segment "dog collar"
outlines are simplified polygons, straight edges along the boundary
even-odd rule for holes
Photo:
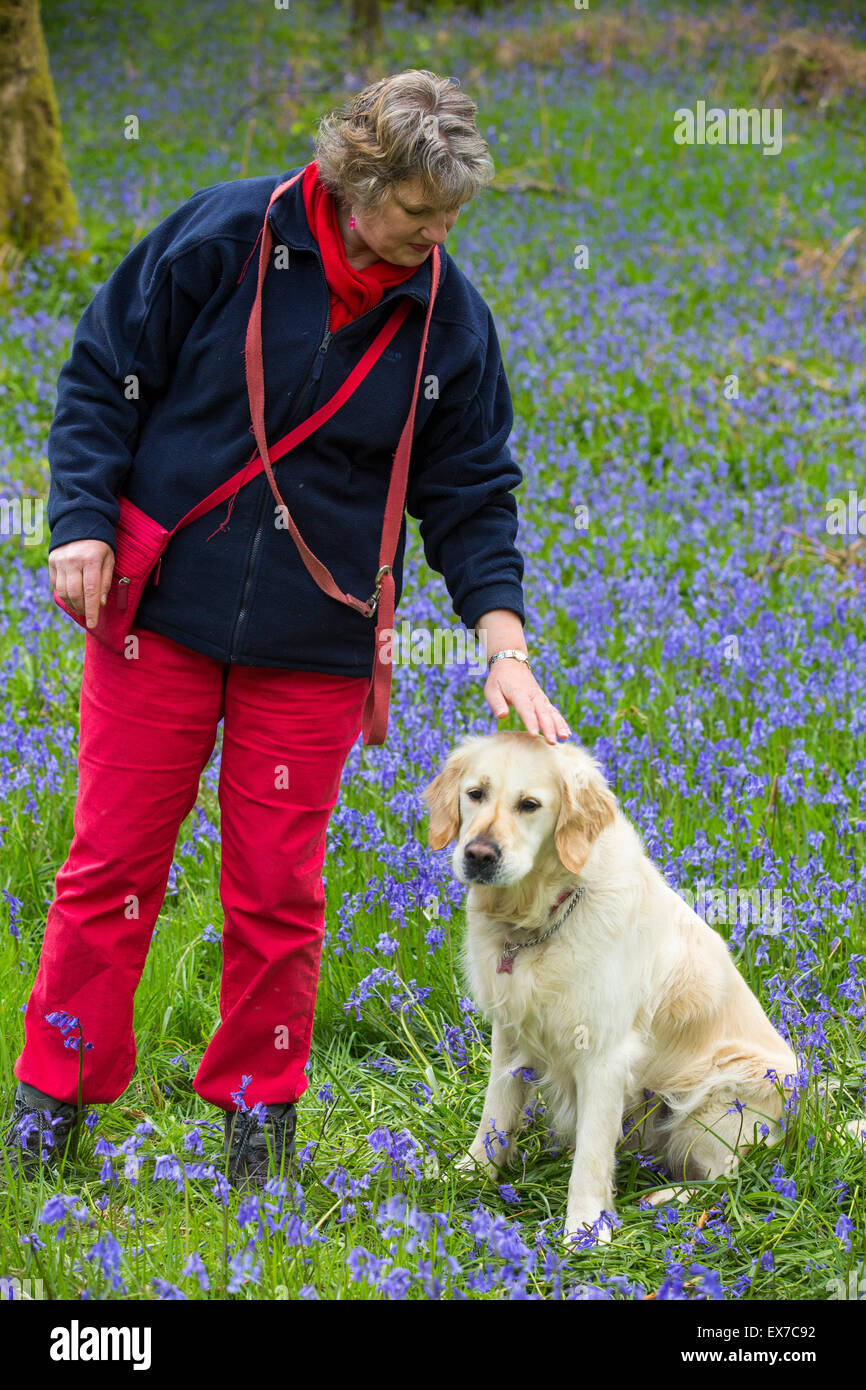
[[[533,939],[519,943],[505,943],[497,965],[496,973],[512,973],[514,960],[518,952],[522,949],[540,944],[556,932],[583,896],[584,886],[579,884],[575,889],[566,889],[558,897],[549,910],[551,914],[570,897],[572,901],[555,923],[546,931]]]

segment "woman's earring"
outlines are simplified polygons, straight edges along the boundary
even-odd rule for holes
[[[349,225],[350,229],[354,229],[356,225],[356,220],[353,214],[350,218]]]

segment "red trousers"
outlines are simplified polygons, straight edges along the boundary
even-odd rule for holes
[[[215,746],[218,722],[225,717],[219,791],[221,822],[220,894],[224,916],[220,1022],[192,1082],[199,1096],[229,1111],[244,1077],[252,1077],[243,1093],[244,1104],[294,1102],[305,1090],[324,923],[323,863],[327,822],[337,799],[344,762],[359,733],[367,679],[293,670],[225,665],[150,631],[133,628],[139,646],[136,660],[111,652],[87,633],[80,703],[79,783],[70,853],[56,877],[56,897],[49,910],[40,963],[25,1015],[25,1043],[13,1069],[18,1078],[59,1100],[76,1101],[79,1054],[44,1017],[58,1010],[80,1019],[84,1037],[83,1102],[106,1102],[120,1097],[132,1078],[136,1056],[132,1005],[164,896],[180,826],[196,802],[201,774]]]

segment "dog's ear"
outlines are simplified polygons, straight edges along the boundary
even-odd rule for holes
[[[435,850],[443,848],[458,835],[460,827],[459,800],[459,781],[465,769],[467,749],[459,745],[448,757],[441,771],[425,789],[422,794],[429,808],[428,844]]]
[[[578,760],[567,755],[560,757],[561,775],[561,807],[554,833],[554,840],[559,858],[564,867],[573,873],[579,873],[583,868],[593,843],[603,830],[614,822],[617,808],[616,800],[595,760],[584,752]],[[562,755],[567,745],[562,745],[556,750]]]

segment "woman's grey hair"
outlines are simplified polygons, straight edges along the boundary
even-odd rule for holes
[[[322,183],[338,202],[366,213],[374,211],[386,200],[392,185],[417,179],[421,185],[424,203],[447,211],[471,200],[496,174],[488,146],[475,125],[477,106],[460,88],[457,78],[443,78],[428,70],[408,69],[370,84],[340,108],[323,116],[319,121],[315,153]]]

